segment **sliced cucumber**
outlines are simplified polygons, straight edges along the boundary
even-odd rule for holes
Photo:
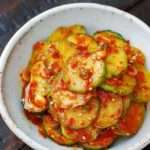
[[[69,61],[67,67],[66,65],[65,76],[65,80],[68,80],[69,82],[69,89],[72,91],[76,92],[83,93],[87,91],[89,91],[98,86],[103,80],[105,72],[105,65],[102,59],[96,59],[100,56],[101,58],[101,51],[97,51],[99,52],[94,53],[87,57],[82,57],[84,56],[79,55],[75,57],[72,57]]]
[[[150,100],[150,72],[148,72],[144,67],[143,71],[140,72],[136,75],[139,76],[139,80],[137,80],[137,87],[134,92],[135,100],[138,102],[149,102]],[[140,81],[140,77],[141,75],[141,79]]]
[[[38,61],[40,62],[35,63],[30,70],[31,74],[30,82],[36,82],[37,84],[37,89],[35,95],[39,96],[37,95],[39,94],[44,96],[42,97],[49,96],[49,94],[51,90],[51,85],[49,85],[48,81],[49,80],[43,77],[44,71],[46,68],[43,62],[42,61]]]
[[[31,112],[38,112],[38,113],[46,110],[48,106],[47,107],[48,101],[48,96],[51,90],[51,86],[49,85],[47,80],[45,78],[41,77],[41,73],[44,67],[42,63],[38,62],[31,68],[31,76],[30,81],[25,90],[25,96],[23,100],[24,105],[24,109],[25,109]]]
[[[64,82],[63,78],[61,78],[65,75],[62,73],[60,73],[53,81],[51,93],[51,96],[54,104],[58,106],[60,108],[73,108],[78,106],[85,105],[93,96],[94,95],[90,92],[85,93],[85,94],[76,93],[68,90],[68,83]]]
[[[97,139],[88,143],[86,143],[82,144],[83,147],[88,150],[98,150],[106,148],[112,144],[116,138],[118,136],[110,129],[109,129],[105,131],[100,134]]]
[[[115,133],[119,135],[126,136],[130,136],[136,133],[137,133],[137,132],[141,126],[143,122],[144,118],[145,111],[145,107],[144,104],[136,103],[131,103],[131,104],[125,116],[122,117],[114,129]]]
[[[25,96],[23,100],[24,105],[24,109],[28,110],[28,111],[37,113],[45,111],[47,109],[48,99],[44,97],[48,94],[46,93],[51,89],[48,86],[46,81],[39,77],[36,77],[36,81],[34,76],[34,80],[30,81],[25,90]],[[32,86],[35,85],[35,87]],[[38,82],[39,81],[41,82]]]
[[[59,53],[59,52],[56,48],[54,44],[50,43],[49,43],[46,41],[41,41],[34,44],[32,54],[29,64],[29,66],[33,67],[31,66],[33,65],[37,62],[40,61],[44,61],[42,62],[50,64],[55,63],[53,62],[57,60],[58,62],[61,58],[62,60],[61,56],[56,58],[57,57],[53,57],[53,55],[56,51],[58,55]]]
[[[114,31],[111,31],[106,30],[102,31],[99,31],[95,33],[94,32],[94,36],[95,40],[100,44],[105,43],[107,43],[109,47],[110,45],[111,47],[112,41],[113,43],[116,47],[121,48],[124,50],[126,48],[127,44],[128,44],[124,38],[122,38],[122,36],[118,33]]]
[[[54,92],[54,94],[53,92],[51,96],[52,98],[54,103],[61,108],[70,108],[70,107],[72,108],[83,105],[88,101],[89,101],[92,96],[90,93],[86,94],[82,94],[74,93],[68,90],[58,90]]]
[[[40,74],[43,75],[42,73],[45,73],[45,78],[51,78],[48,75],[49,74],[51,74],[56,75],[61,69],[64,63],[63,62],[63,57],[60,52],[55,46],[55,45],[50,43],[44,42],[43,43],[42,48],[39,49],[37,48],[33,50],[31,59],[28,66],[31,71],[36,73],[38,70],[38,72],[41,71]],[[42,71],[42,69],[46,71]],[[39,69],[40,67],[40,70]],[[47,76],[46,74],[47,73]]]
[[[43,125],[46,132],[49,137],[53,140],[59,144],[66,145],[72,145],[76,143],[76,141],[71,140],[63,136],[59,131],[58,124],[52,119],[50,115],[45,115],[43,118]]]
[[[90,126],[86,128],[80,129],[75,129],[77,130],[72,129],[62,126],[61,127],[61,131],[63,135],[64,136],[69,139],[75,140],[74,139],[78,141],[79,142],[83,143],[84,142],[88,142],[92,141],[96,139],[99,133],[99,129],[94,127]]]
[[[44,41],[39,41],[41,42],[36,42],[33,47],[32,55],[28,65],[30,69],[31,66],[32,68],[32,65],[39,61],[41,61],[41,58],[45,60],[46,60],[47,50],[46,49],[46,45]]]
[[[88,127],[93,121],[96,117],[99,109],[99,103],[97,99],[91,99],[86,105],[77,107],[75,108],[66,109],[64,112],[64,115],[61,120],[62,125],[68,127],[72,129],[79,129]]]
[[[108,91],[122,95],[127,95],[133,92],[134,88],[136,84],[136,79],[134,77],[124,74],[123,73],[121,80],[122,83],[119,85],[113,85],[105,82],[108,82],[106,81],[102,84],[100,86],[101,88],[107,91]]]
[[[116,76],[118,75],[127,68],[128,65],[127,56],[125,52],[126,51],[121,50],[123,49],[118,49],[117,52],[114,52],[107,56],[106,61],[105,59],[106,65],[107,75],[106,73],[107,78],[111,78],[112,76]]]
[[[111,78],[113,76],[117,76],[123,71],[127,68],[128,64],[128,61],[127,56],[125,52],[125,47],[126,49],[127,42],[122,40],[115,35],[115,36],[110,32],[104,32],[103,31],[95,34],[95,38],[97,42],[98,42],[100,46],[107,45],[107,46],[106,50],[108,54],[105,60],[106,64],[106,70],[107,72],[106,76],[107,78]]]
[[[86,30],[84,26],[82,25],[81,25],[75,24],[77,25],[67,26],[69,27],[66,26],[57,28],[48,38],[48,41],[51,42],[60,41],[66,39],[69,35],[74,34],[82,33],[86,33]]]
[[[63,58],[64,63],[65,62],[76,53],[77,53],[77,49],[66,40],[60,40],[62,41],[57,41],[52,44],[55,45],[56,48],[60,53]]]
[[[68,37],[68,41],[75,45],[76,47],[80,49],[80,48],[84,48],[88,50],[88,52],[94,52],[98,50],[99,48],[98,44],[97,43],[94,39],[94,38],[86,34],[73,34]]]
[[[110,36],[121,39],[121,40],[125,41],[125,38],[119,33],[112,30],[101,30],[103,31],[98,31],[94,33],[95,36],[100,33],[101,34],[106,36]]]
[[[95,122],[95,126],[99,128],[107,128],[117,123],[119,119],[122,114],[123,108],[122,98],[120,96],[109,93],[105,93],[106,97],[108,97],[106,100],[102,93],[100,96],[101,102],[101,110],[100,108],[99,113],[96,121]]]

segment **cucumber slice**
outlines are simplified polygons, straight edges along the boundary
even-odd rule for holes
[[[34,48],[32,54],[32,56],[28,65],[28,67],[33,74],[39,72],[39,74],[45,78],[51,78],[51,77],[56,75],[62,68],[64,63],[63,62],[63,58],[61,54],[57,48],[56,48],[54,44],[50,44],[50,43],[43,42],[42,46],[39,46],[39,48]]]
[[[107,36],[111,36],[119,39],[125,41],[125,38],[119,33],[112,30],[105,30],[101,31],[98,31],[94,33],[94,37],[95,36],[100,33],[101,34]]]
[[[68,41],[73,44],[80,50],[80,49],[82,50],[83,48],[87,50],[89,51],[87,52],[96,52],[99,48],[98,44],[97,43],[94,39],[94,38],[86,34],[73,34],[68,37]]]
[[[134,92],[135,100],[138,102],[149,102],[150,100],[150,72],[148,72],[144,67],[143,70],[139,72],[138,71],[137,78],[137,86]]]
[[[99,133],[99,129],[94,127],[90,126],[86,128],[74,130],[75,129],[66,128],[68,127],[61,126],[61,131],[63,135],[64,136],[69,139],[75,140],[74,139],[78,141],[78,142],[85,143],[83,142],[88,142],[92,141],[96,139]]]
[[[128,65],[127,56],[125,52],[126,51],[121,50],[123,49],[118,49],[117,52],[114,52],[107,56],[105,61],[106,65],[107,74],[106,75],[107,78],[111,78],[113,76],[117,76],[123,71],[127,68]]]
[[[61,78],[65,75],[62,73],[60,73],[53,81],[51,93],[51,96],[54,104],[60,108],[73,108],[78,106],[85,105],[93,96],[94,95],[90,92],[87,92],[83,94],[73,92],[68,90],[68,83],[64,82],[63,78]]]
[[[30,66],[34,64],[36,62],[41,60],[47,62],[49,63],[47,64],[53,63],[57,61],[58,62],[60,62],[59,65],[62,65],[64,61],[65,62],[72,56],[76,53],[77,53],[77,49],[70,43],[66,40],[60,40],[62,41],[48,42],[44,42],[41,44],[41,48],[39,49],[34,49],[32,53],[31,61],[30,62]]]
[[[53,46],[54,44],[56,48],[60,53],[62,57],[64,62],[66,63],[68,59],[74,55],[75,55],[76,52],[77,54],[77,49],[66,40],[63,40],[59,41],[53,42]]]
[[[53,92],[51,96],[52,98],[54,103],[61,108],[70,108],[70,107],[72,108],[83,105],[89,101],[92,96],[92,94],[91,93],[83,94],[74,93],[70,91],[66,90],[58,90],[54,92],[54,94]]]
[[[86,105],[77,107],[64,110],[64,115],[61,119],[61,124],[66,127],[68,127],[72,129],[79,129],[88,127],[94,120],[96,118],[99,108],[99,103],[97,99],[91,99]]]
[[[45,111],[47,109],[48,99],[44,97],[47,96],[47,92],[51,89],[48,86],[47,82],[40,77],[34,77],[34,81],[30,81],[25,90],[25,97],[23,99],[24,109],[29,111],[30,112],[38,113],[41,112]]]
[[[66,26],[57,28],[48,38],[48,41],[51,42],[60,41],[66,39],[69,35],[73,34],[84,33],[82,34],[86,33],[86,30],[84,26],[82,25],[75,24],[77,25],[67,26],[69,27]]]
[[[29,68],[33,66],[33,64],[34,64],[39,61],[41,61],[41,57],[44,61],[45,60],[47,59],[46,54],[47,56],[48,52],[46,49],[46,43],[43,41],[39,41],[34,44],[32,50],[33,48],[32,53],[32,55],[28,65]]]
[[[143,122],[144,118],[145,111],[145,107],[144,104],[136,103],[132,103],[129,108],[125,116],[122,117],[114,129],[114,132],[119,135],[126,136],[130,136],[136,133],[137,133],[137,132],[141,126]]]
[[[133,92],[134,88],[136,85],[136,79],[134,77],[124,74],[123,74],[121,79],[119,79],[121,82],[121,84],[117,85],[113,84],[113,85],[107,82],[107,80],[102,84],[100,86],[101,88],[107,91],[108,91],[122,95],[127,95]]]
[[[115,36],[110,32],[111,33],[103,31],[95,34],[95,38],[97,42],[98,42],[101,47],[104,45],[107,45],[106,50],[108,54],[105,60],[106,64],[106,69],[107,73],[106,76],[107,78],[111,78],[113,76],[117,76],[123,71],[127,68],[128,64],[128,61],[127,56],[125,52],[125,49],[127,45],[127,42],[122,40],[115,35]]]
[[[67,67],[66,65],[65,76],[65,80],[68,80],[69,84],[69,89],[72,91],[76,92],[83,93],[87,91],[89,91],[98,86],[103,80],[105,72],[105,65],[102,59],[96,59],[100,56],[101,58],[101,53],[104,53],[100,51],[99,51],[95,53],[94,53],[87,57],[86,57],[79,55],[76,56],[71,58],[69,61]]]
[[[117,137],[117,136],[111,129],[107,129],[109,130],[104,131],[99,135],[97,139],[88,143],[86,143],[82,144],[83,147],[88,150],[98,150],[106,148],[112,144]]]
[[[100,91],[99,96],[101,100],[101,110],[100,108],[99,113],[96,121],[95,122],[95,126],[99,128],[107,128],[111,126],[112,126],[117,123],[119,119],[122,114],[123,108],[122,98],[120,96],[109,93],[101,92]]]
[[[76,141],[71,140],[63,136],[59,131],[58,124],[52,119],[50,115],[45,115],[43,118],[43,126],[48,136],[49,137],[53,140],[59,144],[64,145],[72,145],[76,143]]]
[[[44,68],[44,66],[43,62],[40,61],[36,63],[32,66],[30,73],[31,72],[30,82],[28,84],[25,90],[25,95],[23,101],[24,105],[24,109],[25,109],[31,112],[37,113],[42,112],[46,110],[48,106],[47,107],[48,101],[48,97],[51,90],[51,86],[49,85],[47,80],[41,76],[41,74]]]

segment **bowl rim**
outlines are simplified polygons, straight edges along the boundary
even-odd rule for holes
[[[70,4],[67,4],[51,8],[43,12],[36,16],[31,19],[20,28],[13,36],[9,41],[5,47],[1,55],[0,60],[0,91],[0,113],[2,118],[11,131],[20,139],[25,143],[34,149],[44,150],[48,150],[49,149],[45,146],[40,144],[25,133],[24,131],[17,127],[17,126],[13,120],[11,118],[5,106],[4,100],[2,92],[2,87],[3,71],[4,71],[7,60],[13,48],[22,36],[32,28],[35,24],[41,20],[45,19],[48,15],[51,15],[64,10],[75,8],[92,8],[101,9],[119,14],[125,17],[125,18],[132,19],[135,23],[139,25],[150,34],[150,29],[148,25],[136,17],[132,15],[117,8],[115,8],[111,6],[107,6],[102,4],[92,3],[74,3]],[[134,150],[142,149],[145,146],[150,143],[150,133],[148,136],[142,139],[142,141],[138,142],[134,145],[133,145],[131,149]]]

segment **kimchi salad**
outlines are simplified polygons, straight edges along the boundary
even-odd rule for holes
[[[150,98],[150,73],[147,69],[144,55],[141,50],[131,45],[129,40],[125,39],[121,34],[111,30],[99,30],[92,35],[88,34],[86,28],[82,25],[75,24],[75,25],[59,27],[46,39],[36,42],[32,48],[32,55],[27,66],[22,71],[20,75],[22,83],[22,100],[24,111],[26,116],[32,123],[36,125],[40,133],[45,137],[50,138],[57,143],[63,145],[72,146],[77,145],[85,149],[99,149],[106,148],[118,139],[122,137],[129,137],[135,135],[138,131],[143,123],[146,109],[146,105]]]

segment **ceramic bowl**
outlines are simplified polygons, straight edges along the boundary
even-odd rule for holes
[[[71,4],[65,5],[48,10],[35,17],[26,23],[22,28],[18,30],[15,34],[10,40],[6,46],[1,56],[0,63],[1,86],[0,99],[0,109],[1,115],[3,119],[10,129],[23,141],[27,144],[34,149],[43,150],[68,150],[73,149],[63,146],[59,145],[49,139],[43,138],[38,132],[36,127],[26,119],[23,110],[21,103],[21,87],[19,78],[19,74],[21,70],[25,67],[31,55],[32,45],[37,41],[45,38],[57,27],[65,25],[78,24],[82,24],[86,26],[90,34],[97,30],[110,29],[118,32],[122,34],[125,38],[130,40],[132,44],[141,49],[142,49],[145,54],[147,61],[147,65],[150,69],[150,51],[150,30],[148,26],[137,18],[131,15],[113,7],[96,4],[86,3],[78,3],[76,4]],[[144,123],[140,130],[136,135],[131,138],[121,140],[114,144],[109,150],[136,150],[141,149],[145,146],[150,142],[150,105],[148,105]]]

